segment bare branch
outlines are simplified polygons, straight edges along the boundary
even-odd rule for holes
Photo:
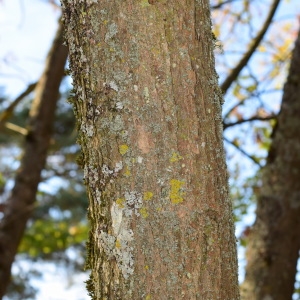
[[[273,17],[280,2],[280,0],[274,0],[267,18],[261,29],[258,33],[256,37],[251,43],[248,50],[244,55],[237,65],[233,68],[231,72],[224,81],[221,85],[221,89],[223,92],[223,94],[227,94],[226,93],[232,84],[237,78],[241,71],[247,64],[255,51],[261,42],[272,21]]]
[[[11,130],[21,134],[25,136],[28,134],[28,130],[15,124],[8,122],[6,122],[5,125],[5,127]]]
[[[211,6],[211,9],[219,9],[223,6],[227,4],[229,4],[233,2],[239,1],[241,0],[227,0],[218,4],[214,5]]]
[[[37,82],[30,84],[25,91],[20,94],[5,110],[1,113],[0,118],[0,129],[4,126],[6,122],[10,117],[12,115],[13,111],[18,104],[28,95],[34,90],[37,85]]]
[[[229,123],[223,123],[223,128],[224,130],[230,127],[234,127],[233,126],[248,122],[257,121],[267,121],[272,120],[278,118],[276,117],[278,116],[273,114],[268,116],[262,117],[258,116],[254,116],[248,119],[242,119],[235,122]]]
[[[251,160],[257,165],[261,168],[262,166],[259,162],[257,158],[251,155],[246,152],[240,147],[235,143],[234,142],[229,140],[225,137],[224,136],[224,140],[228,143],[235,147],[238,150],[245,156]]]
[[[245,98],[243,99],[233,106],[226,114],[224,118],[225,120],[228,116],[229,118],[229,116],[237,107],[241,105],[247,100],[249,99],[247,98]]]

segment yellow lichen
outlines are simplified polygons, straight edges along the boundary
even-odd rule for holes
[[[121,209],[125,207],[124,203],[125,205],[125,199],[123,198],[118,198],[116,201],[116,203],[119,209],[120,208]]]
[[[140,212],[140,213],[143,218],[147,218],[149,215],[147,209],[148,208],[142,207],[139,212]]]
[[[125,176],[128,177],[132,174],[131,173],[129,169],[128,168],[127,166],[126,169],[124,173]]]
[[[181,191],[180,190],[183,185],[186,182],[174,179],[173,179],[171,181],[170,179],[170,184],[171,188],[170,191],[170,199],[173,204],[178,204],[182,202],[184,200],[182,196],[185,194]]]
[[[145,298],[145,300],[150,300],[151,299],[151,295],[149,293]]]
[[[173,152],[171,157],[169,161],[172,162],[170,163],[176,162],[182,159],[183,157],[179,154],[175,152]]]
[[[145,270],[149,270],[149,266],[147,265],[144,266]]]
[[[119,152],[122,156],[123,155],[127,152],[129,148],[126,144],[123,144],[119,146]]]
[[[152,199],[153,195],[153,193],[149,191],[145,191],[147,192],[144,192],[143,199],[147,201]]]
[[[121,242],[117,239],[115,243],[115,247],[119,249],[121,248]]]

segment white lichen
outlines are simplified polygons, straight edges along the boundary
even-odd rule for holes
[[[97,204],[101,204],[101,197],[102,193],[101,192],[97,187],[95,191],[96,201],[99,203]]]
[[[149,98],[149,91],[148,87],[144,87],[143,94],[144,97],[147,101]]]
[[[117,85],[114,81],[111,81],[107,84],[111,87],[110,88],[118,92],[119,90],[118,86]]]
[[[103,231],[100,231],[99,240],[100,244],[108,258],[111,259],[115,256],[115,249],[116,237],[107,233]]]
[[[119,101],[119,102],[116,103],[116,108],[119,109],[123,109],[123,103]]]
[[[130,191],[132,192],[125,192],[125,196],[126,204],[124,209],[124,213],[126,217],[132,216],[133,214],[133,213],[138,216],[140,215],[139,212],[139,210],[142,206],[142,195],[139,193],[135,191]]]
[[[102,231],[100,233],[100,244],[106,254],[109,258],[113,257],[116,259],[118,267],[121,271],[126,280],[133,273],[134,269],[134,263],[132,242],[134,238],[133,231],[129,227],[129,220],[124,213],[125,209],[129,209],[127,206],[127,200],[124,205],[124,206],[119,203],[113,202],[111,209],[111,214],[113,234],[112,235]]]
[[[94,128],[93,124],[82,123],[81,126],[81,131],[85,133],[88,137],[92,137],[94,134]]]
[[[119,115],[118,115],[114,118],[113,122],[110,122],[110,129],[114,132],[118,133],[120,131],[124,128],[124,122],[121,116]]]
[[[107,177],[113,174],[115,172],[109,168],[106,164],[103,164],[102,168],[101,169],[104,176],[105,177]]]
[[[108,30],[105,36],[105,42],[107,42],[118,33],[118,28],[116,24],[114,23],[113,23],[108,26]]]
[[[166,181],[162,178],[158,178],[157,180],[157,184],[161,185],[159,186],[164,186],[165,182]]]
[[[123,163],[124,162],[120,161],[116,163],[115,167],[114,172],[117,173],[121,170],[123,169]]]
[[[86,165],[84,167],[84,179],[89,181],[89,185],[93,187],[97,186],[99,180],[98,169],[96,168],[90,167]]]
[[[116,240],[116,246],[114,250],[114,252],[118,265],[118,266],[122,273],[125,279],[128,279],[129,276],[133,274],[134,270],[134,266],[133,247],[130,246],[132,241],[134,237],[132,230],[121,227],[121,231]]]

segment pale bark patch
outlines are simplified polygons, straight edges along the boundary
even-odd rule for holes
[[[144,126],[140,125],[137,125],[138,137],[138,142],[137,140],[138,146],[138,147],[141,151],[144,155],[145,154],[149,153],[151,149],[153,149],[155,145],[154,144],[153,139],[150,133],[145,130]]]

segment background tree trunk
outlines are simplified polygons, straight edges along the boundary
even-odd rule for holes
[[[211,27],[209,1],[174,1],[141,0],[137,1],[64,1],[64,14],[75,92],[74,106],[79,128],[79,142],[82,147],[82,163],[90,201],[89,214],[91,229],[88,247],[88,266],[92,269],[88,289],[94,299],[239,299],[238,292],[236,248],[230,198],[228,194],[227,175],[222,138],[221,103],[222,99],[214,67],[213,45]]]
[[[63,75],[68,51],[66,47],[62,45],[62,26],[60,25],[58,32],[48,56],[45,70],[35,90],[35,96],[30,113],[30,119],[24,149],[24,153],[19,170],[15,179],[15,184],[10,196],[5,203],[4,215],[0,223],[0,298],[2,299],[10,279],[11,266],[17,253],[17,249],[24,232],[28,220],[34,207],[35,199],[38,185],[41,179],[41,172],[45,165],[47,152],[50,142],[55,111],[57,101],[59,97],[59,88]]]
[[[258,197],[256,221],[249,239],[247,250],[247,258],[246,277],[242,287],[242,298],[251,300],[258,299],[268,299],[281,300],[292,299],[294,288],[297,261],[300,247],[300,136],[299,132],[300,124],[300,36],[298,36],[292,58],[288,77],[284,89],[282,105],[267,162],[263,172],[261,193]]]

